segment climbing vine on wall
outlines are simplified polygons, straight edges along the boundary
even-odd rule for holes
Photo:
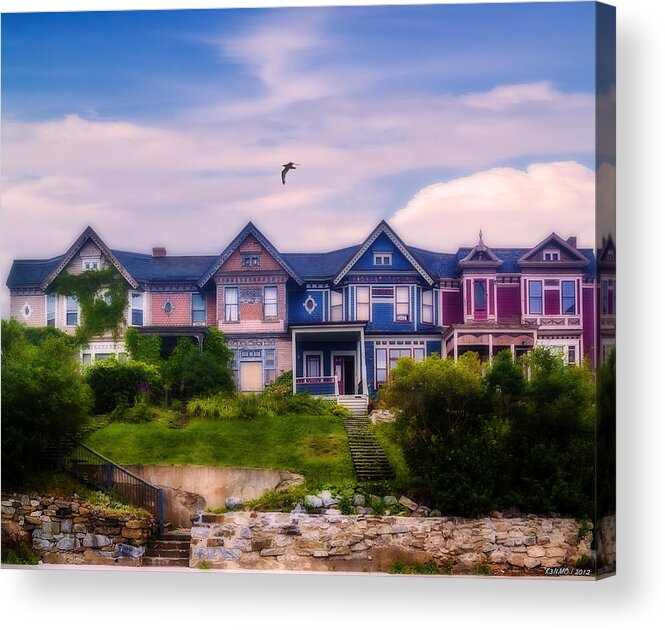
[[[125,280],[112,268],[100,270],[89,270],[76,275],[65,273],[58,279],[55,288],[55,292],[61,295],[76,297],[79,303],[81,317],[76,336],[80,344],[87,344],[92,337],[99,336],[110,331],[116,339],[120,333],[120,327],[125,318],[125,313],[128,303],[128,298]]]

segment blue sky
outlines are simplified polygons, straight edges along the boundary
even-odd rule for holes
[[[219,253],[247,220],[253,220],[284,251],[330,249],[361,241],[381,218],[388,219],[409,243],[445,252],[473,244],[481,227],[490,246],[531,245],[549,233],[577,234],[583,244],[592,245],[594,184],[594,6],[593,2],[515,4],[6,14],[2,16],[3,232],[2,273],[5,278],[12,258],[45,257],[63,252],[89,223],[111,247],[148,251],[155,245],[165,245],[170,253]],[[283,187],[279,175],[283,162],[301,162]]]

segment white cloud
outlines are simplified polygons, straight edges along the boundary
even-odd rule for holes
[[[575,162],[555,162],[551,163],[532,164],[524,171],[512,168],[495,168],[424,188],[390,219],[390,223],[411,243],[439,251],[454,251],[460,246],[473,246],[477,241],[478,230],[482,229],[485,241],[490,247],[533,246],[553,230],[563,237],[578,236],[578,246],[594,247],[595,193],[594,171]]]
[[[3,122],[3,280],[13,258],[50,256],[63,252],[89,223],[111,247],[148,251],[152,246],[164,244],[171,253],[218,253],[247,220],[258,220],[275,244],[287,250],[327,250],[360,241],[378,219],[395,210],[386,191],[386,181],[397,176],[409,178],[409,173],[455,168],[474,173],[500,161],[527,155],[566,155],[593,152],[593,103],[549,88],[560,107],[541,102],[503,111],[469,106],[464,97],[415,95],[391,98],[370,106],[339,95],[299,102],[264,117],[247,111],[231,121],[212,110],[162,125],[85,119],[75,115],[46,122]],[[302,163],[283,187],[278,173],[286,160]],[[404,232],[404,238],[417,245],[420,228],[415,224]],[[474,225],[453,244],[467,243],[479,226]],[[550,216],[529,214],[529,222],[549,224]],[[556,194],[563,202],[564,188]],[[287,47],[290,55],[299,49]]]

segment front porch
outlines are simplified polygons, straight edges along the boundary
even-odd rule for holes
[[[463,354],[470,351],[477,352],[482,361],[489,361],[501,351],[505,349],[510,350],[513,357],[518,357],[532,350],[538,342],[538,326],[522,326],[493,324],[485,322],[481,324],[464,324],[452,325],[443,332],[443,343],[444,357],[452,357],[456,360]]]
[[[348,400],[367,400],[368,396],[364,330],[364,325],[331,323],[308,326],[292,326],[293,393],[307,392],[316,396],[333,398],[342,403]]]

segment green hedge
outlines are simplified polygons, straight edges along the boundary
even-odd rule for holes
[[[158,367],[134,360],[120,361],[113,357],[96,362],[86,370],[86,380],[94,393],[95,401],[95,412],[99,414],[112,412],[117,406],[131,406],[138,397],[147,396],[156,399],[160,397],[162,392],[162,379]]]

